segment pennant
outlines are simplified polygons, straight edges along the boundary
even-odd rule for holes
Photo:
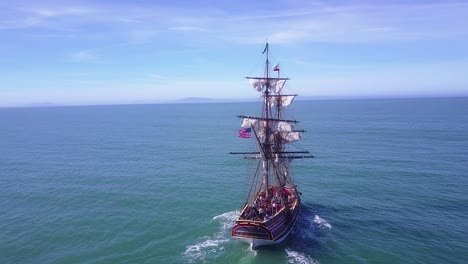
[[[269,46],[268,42],[267,42],[263,52],[261,53],[263,54],[268,50],[268,46]]]
[[[277,64],[273,66],[273,71],[280,71],[279,64],[278,62]]]

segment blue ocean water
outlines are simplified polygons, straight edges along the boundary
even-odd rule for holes
[[[0,263],[431,263],[468,263],[468,98],[442,98],[434,99],[337,100],[333,101],[297,101],[291,110],[306,133],[302,142],[295,144],[311,151],[317,158],[294,161],[294,180],[302,193],[302,209],[298,223],[289,238],[282,245],[253,251],[245,244],[230,239],[230,229],[245,198],[251,171],[249,162],[227,152],[251,150],[254,143],[252,139],[239,139],[236,134],[240,124],[236,114],[256,114],[259,109],[255,103],[132,105],[108,106],[0,108]]]

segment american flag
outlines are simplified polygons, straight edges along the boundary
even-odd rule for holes
[[[251,128],[245,128],[240,130],[239,129],[239,134],[237,135],[241,138],[251,138]]]

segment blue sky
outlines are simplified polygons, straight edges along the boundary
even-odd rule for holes
[[[284,75],[293,79],[287,85],[289,90],[304,96],[384,96],[468,96],[468,1],[274,1],[48,1],[19,1],[0,2],[0,106],[12,106],[43,102],[67,104],[149,103],[189,97],[232,98],[255,98],[257,94],[242,77],[262,73],[264,41],[269,40],[273,62],[279,62]]]

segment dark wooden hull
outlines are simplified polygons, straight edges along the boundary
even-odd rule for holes
[[[238,219],[232,230],[232,237],[236,238],[244,242],[248,243],[254,248],[265,245],[271,245],[281,243],[289,234],[293,228],[297,220],[299,213],[300,201],[299,198],[291,207],[283,208],[268,221],[253,221]]]

